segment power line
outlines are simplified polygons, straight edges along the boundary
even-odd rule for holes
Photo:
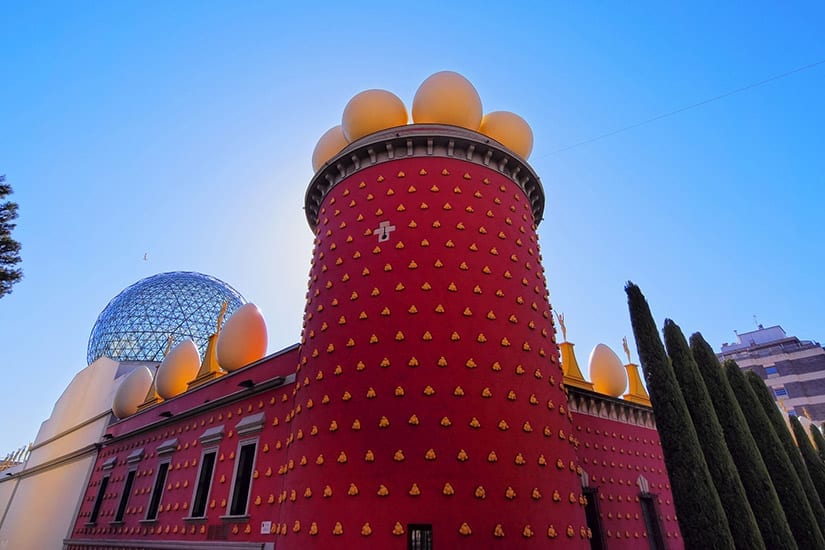
[[[776,75],[770,77],[704,100],[636,123],[597,136],[550,152],[537,158],[542,158],[564,152],[577,147],[595,142],[665,118],[726,98],[735,94],[756,88],[766,84],[809,69],[825,64],[825,59]]]

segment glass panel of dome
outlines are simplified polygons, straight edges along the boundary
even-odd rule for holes
[[[117,361],[161,361],[171,336],[173,345],[191,337],[202,356],[205,351],[209,336],[215,332],[223,304],[227,304],[224,320],[246,302],[238,292],[227,284],[213,277],[193,272],[170,272],[152,276],[137,282],[124,290],[111,300],[101,313],[92,330],[88,346],[87,359],[89,364],[101,357],[105,356]]]

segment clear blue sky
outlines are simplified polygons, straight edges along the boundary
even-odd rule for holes
[[[609,138],[559,152],[563,148],[825,58],[823,3],[672,2],[431,2],[312,2],[183,2],[5,2],[0,37],[0,170],[14,187],[21,214],[15,237],[22,242],[25,277],[0,304],[0,416],[0,456],[30,441],[73,375],[85,366],[87,338],[98,313],[123,287],[159,271],[196,270],[222,278],[262,308],[269,322],[271,352],[298,341],[312,238],[302,213],[303,192],[312,175],[309,160],[318,136],[337,123],[350,96],[367,88],[387,88],[409,103],[422,79],[445,68],[461,72],[476,85],[486,110],[514,110],[530,122],[536,138],[531,162],[544,181],[548,202],[540,233],[554,308],[565,313],[570,337],[584,366],[590,349],[602,341],[620,353],[622,336],[632,338],[623,286],[628,278],[641,285],[660,324],[670,316],[688,333],[700,329],[715,348],[754,326],[753,315],[764,325],[778,324],[802,338],[825,340],[822,243],[825,170],[825,64]]]

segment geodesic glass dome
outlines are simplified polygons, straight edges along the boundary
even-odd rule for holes
[[[92,330],[88,344],[87,359],[89,364],[103,356],[119,361],[159,361],[163,359],[170,335],[173,339],[173,346],[187,338],[192,338],[202,357],[205,351],[209,336],[215,332],[218,318],[223,303],[227,302],[226,319],[245,302],[244,298],[229,285],[213,277],[195,272],[168,272],[145,278],[130,286],[113,298],[100,314]]]

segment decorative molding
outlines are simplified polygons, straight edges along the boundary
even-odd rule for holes
[[[158,446],[156,450],[157,455],[160,456],[174,452],[177,448],[178,444],[178,438],[174,438],[165,441]]]
[[[454,126],[435,124],[412,124],[376,132],[352,143],[327,162],[314,176],[307,189],[305,196],[305,214],[311,229],[316,227],[320,206],[328,192],[344,179],[364,168],[398,159],[435,157],[454,158],[499,172],[521,188],[530,202],[536,225],[542,220],[545,202],[544,192],[539,178],[533,170],[524,160],[513,154],[493,139],[477,132]]]
[[[142,540],[100,539],[64,539],[63,544],[63,550],[117,549],[132,550],[175,550],[179,549],[184,550],[274,550],[274,542],[235,542],[213,541],[191,541],[169,540],[156,541]]]
[[[237,423],[235,428],[236,432],[239,436],[243,436],[260,431],[263,427],[265,423],[265,412],[261,412],[252,415],[246,416]]]
[[[69,462],[84,458],[88,456],[96,457],[97,450],[100,444],[94,443],[85,446],[72,452],[48,461],[12,474],[4,474],[10,478],[20,479],[35,475],[41,472],[55,468]]]
[[[256,384],[253,389],[246,389],[234,392],[226,396],[209,401],[168,418],[149,423],[104,441],[103,446],[110,447],[124,440],[130,439],[140,434],[154,431],[164,426],[201,414],[206,410],[234,403],[265,392],[278,387],[295,383],[297,376],[293,373],[285,377],[279,376],[267,381]],[[210,383],[218,382],[227,378],[222,377]],[[294,349],[298,345],[287,348],[287,351]],[[239,371],[232,373],[241,372],[248,367],[245,367]],[[123,421],[133,418],[129,417]]]
[[[589,488],[590,486],[590,477],[588,473],[583,469],[582,468],[580,478],[581,476],[581,485],[583,489]]]
[[[225,425],[220,425],[208,429],[200,436],[199,440],[202,445],[208,445],[219,442],[223,438],[225,434]]]
[[[631,402],[573,387],[568,387],[568,409],[575,414],[582,414],[612,420],[618,422],[651,429],[656,429],[655,421],[652,408]]]
[[[31,447],[30,452],[32,453],[39,449],[47,446],[73,432],[75,432],[103,418],[110,417],[109,420],[114,418],[111,408],[110,408],[76,425],[53,436],[41,442],[35,442]]]
[[[140,448],[135,450],[127,456],[126,461],[128,463],[135,463],[140,461],[143,457],[145,453],[144,448]],[[174,439],[175,445],[177,444],[177,439]],[[160,450],[158,450],[158,454],[161,454]]]
[[[642,475],[640,475],[637,480],[637,485],[640,489],[641,493],[646,494],[650,494],[650,488],[648,480]]]

